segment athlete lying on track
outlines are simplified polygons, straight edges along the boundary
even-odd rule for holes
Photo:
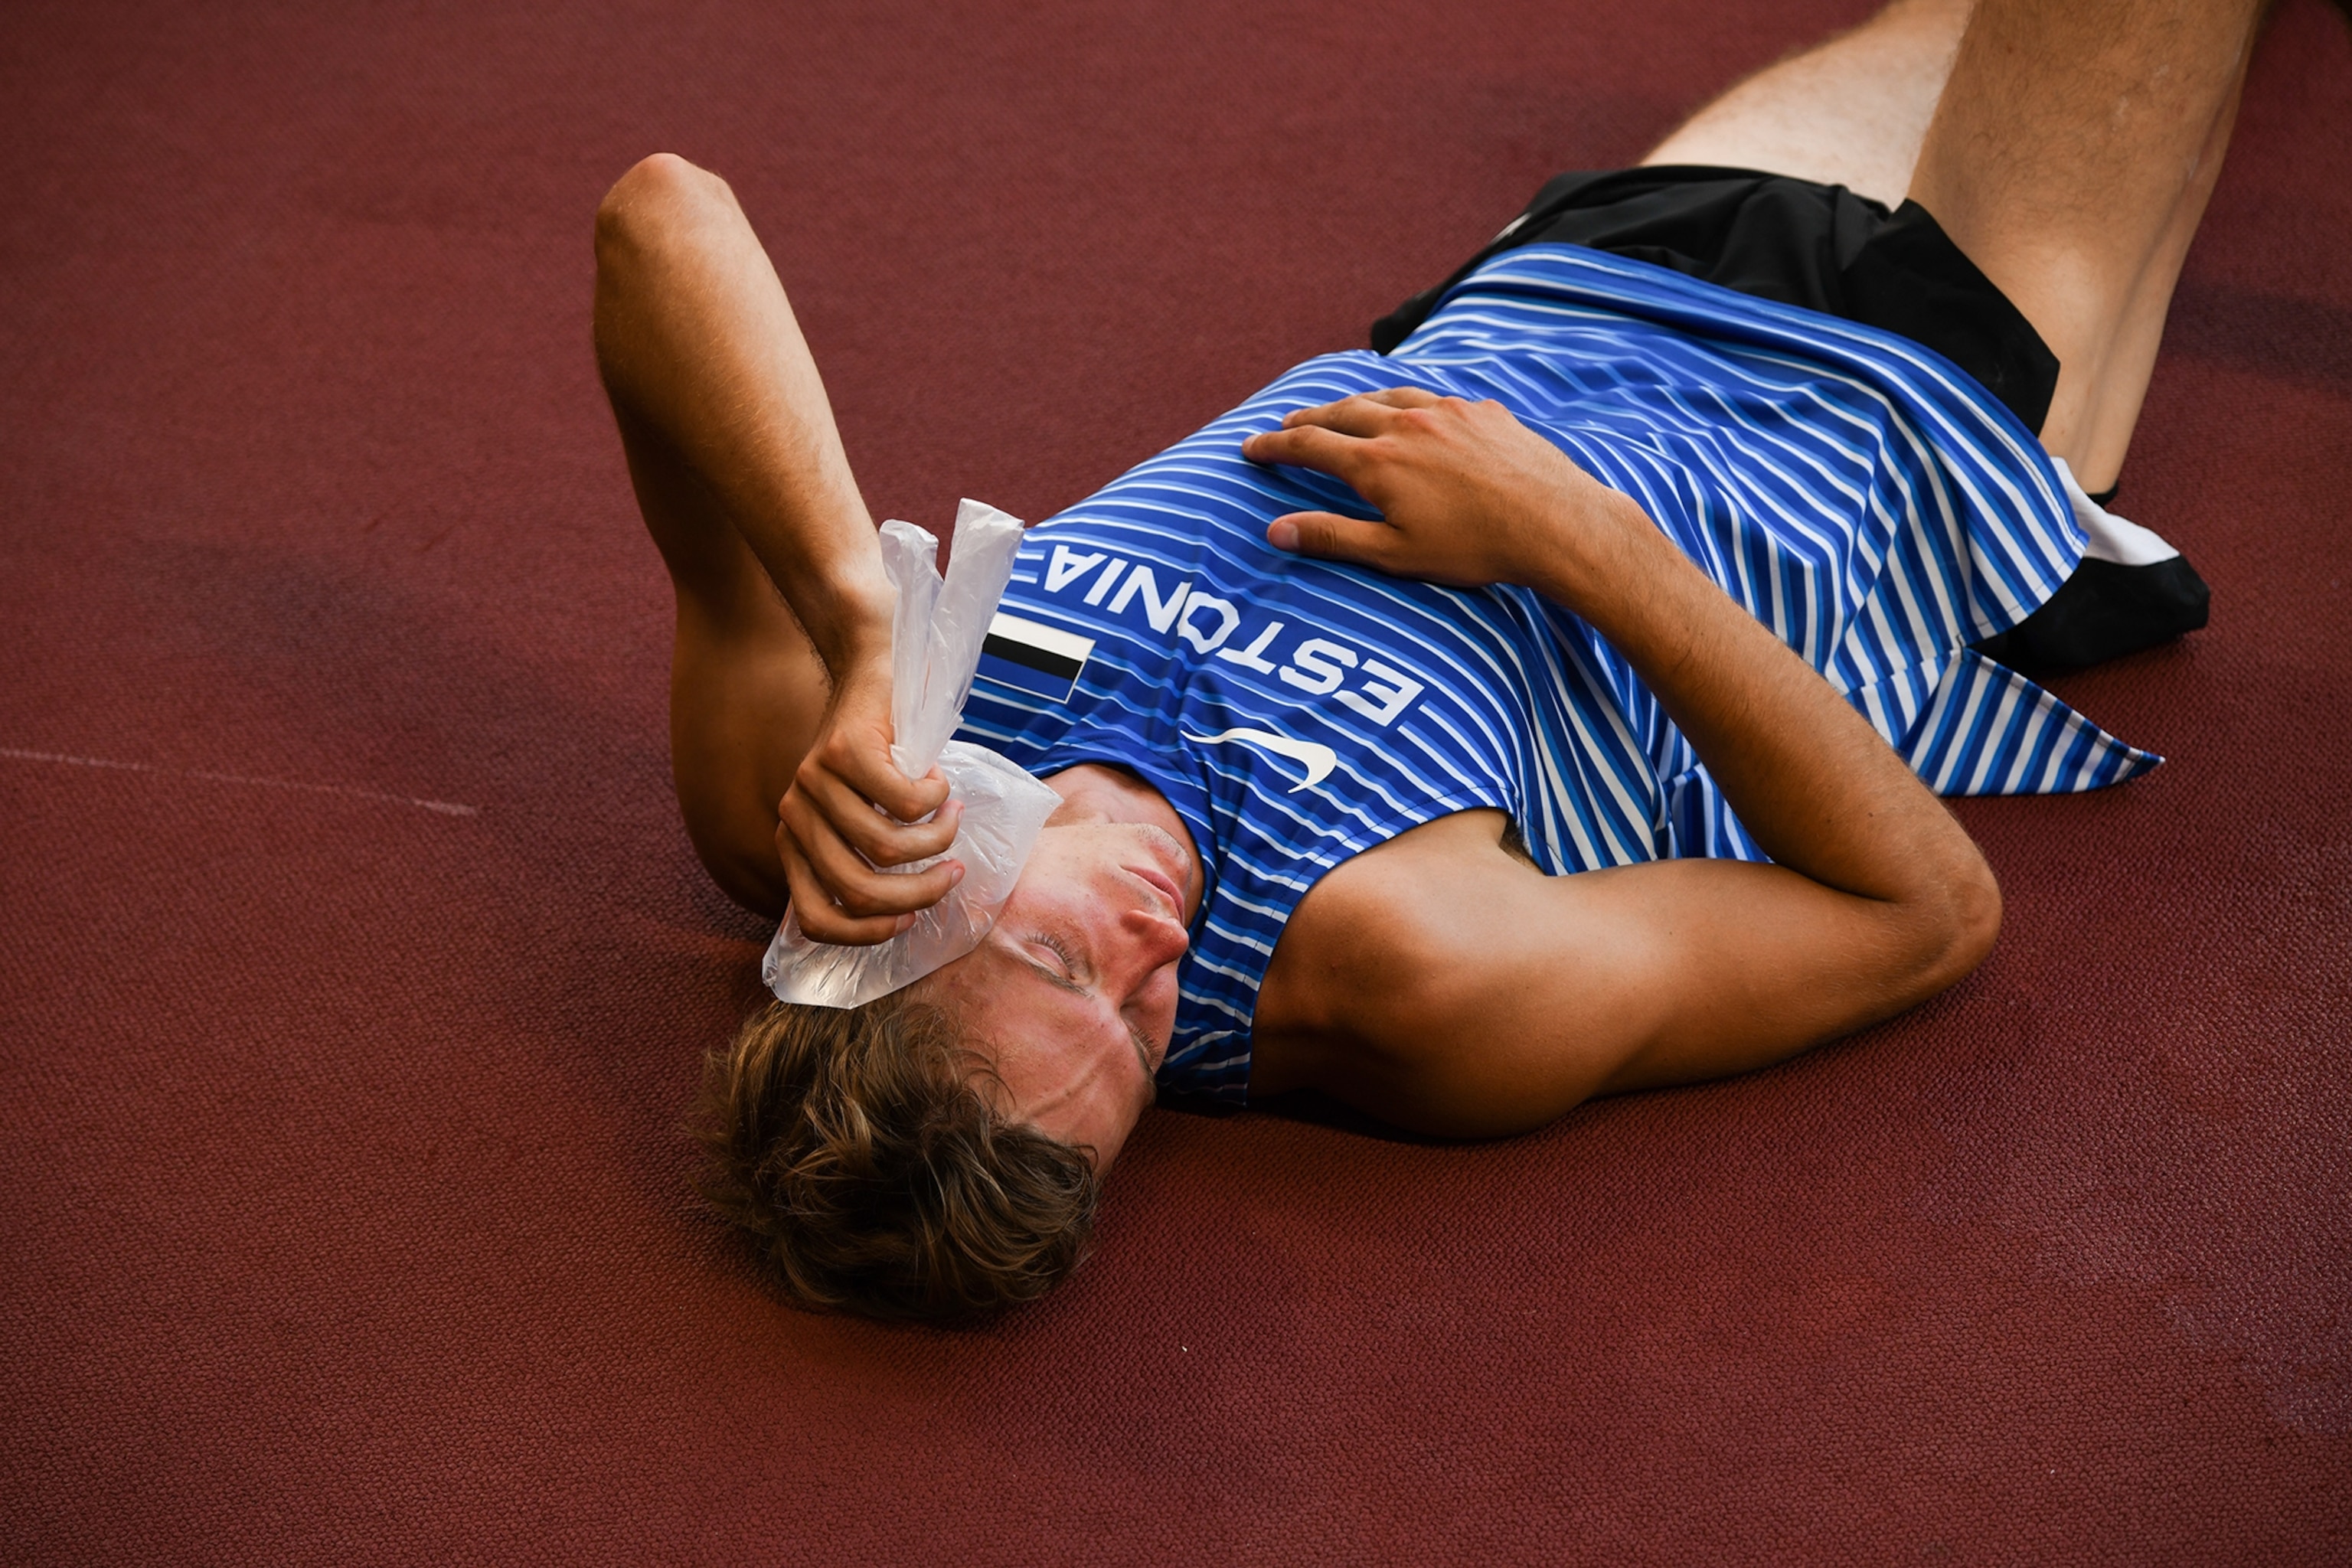
[[[1480,1137],[1535,1129],[1591,1097],[1757,1068],[1916,1005],[1968,974],[1995,942],[2001,898],[1981,855],[1933,795],[2096,788],[2154,764],[1990,658],[2099,658],[2201,621],[2201,588],[2179,557],[2069,492],[2113,486],[2140,406],[2175,279],[2221,164],[2261,5],[2243,0],[1902,0],[1869,24],[1736,86],[1629,172],[1563,177],[1468,268],[1375,329],[1378,348],[1309,361],[1197,435],[1029,531],[961,731],[1044,776],[1064,798],[991,934],[969,957],[861,1009],[772,1006],[711,1064],[714,1190],[802,1301],[877,1314],[953,1316],[1035,1297],[1082,1255],[1099,1181],[1156,1089],[1230,1100],[1311,1088],[1408,1130]],[[819,380],[772,268],[722,182],[673,157],[652,157],[624,176],[599,211],[596,342],[643,512],[677,591],[672,739],[680,807],[704,865],[739,901],[835,943],[886,941],[961,873],[883,874],[948,847],[959,808],[889,763],[888,584]]]

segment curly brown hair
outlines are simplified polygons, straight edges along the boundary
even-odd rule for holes
[[[780,1284],[801,1305],[881,1318],[950,1321],[985,1315],[1040,1297],[1076,1268],[1087,1248],[1100,1185],[1087,1152],[1001,1115],[982,1090],[993,1077],[945,1008],[902,991],[852,1010],[771,1003],[708,1061],[697,1130],[710,1158],[704,1195],[751,1237]]]

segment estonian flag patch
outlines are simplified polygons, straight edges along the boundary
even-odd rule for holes
[[[1000,612],[994,616],[985,639],[977,676],[1060,702],[1070,697],[1095,645],[1093,639],[1063,629]]]

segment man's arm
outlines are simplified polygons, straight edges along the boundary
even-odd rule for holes
[[[1278,546],[1434,581],[1528,584],[1586,619],[1631,661],[1690,741],[1773,866],[1690,859],[1553,879],[1468,842],[1469,828],[1433,824],[1335,873],[1297,911],[1320,937],[1269,987],[1295,981],[1296,1016],[1272,1019],[1299,1063],[1299,1078],[1412,1126],[1472,1133],[1537,1125],[1593,1093],[1710,1076],[1761,1065],[1906,1008],[1956,982],[1984,957],[1999,928],[2000,893],[1983,858],[1948,812],[1828,684],[1695,567],[1629,499],[1599,484],[1502,408],[1404,389],[1300,412],[1244,447],[1253,459],[1312,467],[1345,479],[1384,514],[1379,522],[1311,512],[1276,521],[1268,536]],[[1334,1041],[1328,1051],[1303,1043],[1321,1030]]]
[[[772,265],[724,182],[675,157],[656,154],[631,169],[606,196],[597,214],[596,346],[647,522],[672,574],[679,606],[677,679],[700,678],[708,690],[673,689],[673,746],[691,826],[698,801],[743,796],[749,776],[791,784],[714,834],[740,858],[772,857],[758,873],[738,866],[722,883],[764,907],[781,879],[806,933],[824,942],[882,942],[944,895],[961,871],[950,861],[913,876],[877,872],[939,853],[950,846],[961,808],[950,804],[931,823],[908,826],[946,801],[945,779],[907,780],[890,761],[889,616],[893,600],[873,526],[852,477],[818,374]],[[798,695],[818,683],[751,665],[788,666],[806,657],[802,633],[824,668],[823,714],[718,710],[752,692]],[[774,626],[781,594],[798,629]]]

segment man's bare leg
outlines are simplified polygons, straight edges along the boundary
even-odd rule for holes
[[[1897,0],[1871,22],[1746,79],[1700,111],[1643,160],[1753,168],[1841,184],[1888,203],[1906,194],[1919,202],[2039,331],[2063,365],[2042,440],[2095,492],[2115,484],[2144,397],[2175,283],[2220,171],[2264,0]]]
[[[778,842],[779,801],[813,782],[803,758],[846,723],[845,710],[866,714],[867,750],[887,749],[888,604],[871,521],[850,472],[820,379],[770,261],[724,182],[675,157],[657,155],[636,165],[609,193],[598,212],[594,340],[642,513],[670,573],[677,601],[670,717],[674,775],[685,823],[699,857],[722,889],[751,909],[780,914],[790,891]],[[919,827],[883,827],[867,809],[846,809],[873,866],[895,865],[945,849],[953,816]],[[881,900],[827,911],[835,921],[864,921],[868,942],[887,934],[895,910],[934,900],[948,886],[945,871],[887,879]],[[871,767],[864,795],[909,823],[940,805],[946,788]],[[848,853],[802,826],[803,853]],[[860,864],[832,879],[837,887],[868,869]]]
[[[1841,185],[1892,206],[1901,202],[1968,21],[1970,0],[1895,0],[1870,21],[1745,79],[1706,105],[1643,159],[1643,164],[1684,163],[1759,170]]]
[[[2265,0],[1979,0],[1921,150],[1909,192],[2037,328],[2063,366],[2042,438],[2094,492],[2115,483],[2142,404],[2174,286],[2220,170]]]

